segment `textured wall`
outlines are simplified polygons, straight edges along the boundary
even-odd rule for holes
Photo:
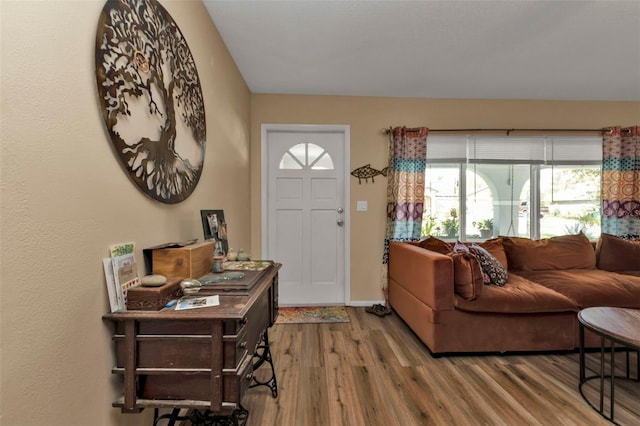
[[[165,242],[203,237],[199,209],[225,209],[231,245],[250,247],[249,188],[249,123],[250,93],[200,1],[161,1],[183,32],[196,62],[204,94],[207,123],[206,159],[200,183],[189,199],[177,205],[165,205],[150,199],[137,189],[123,172],[111,148],[98,105],[94,65],[94,43],[97,21],[105,1],[1,1],[1,7],[1,252],[1,365],[0,419],[3,425],[44,425],[151,424],[152,409],[139,414],[123,415],[110,405],[121,388],[110,372],[114,362],[109,326],[100,318],[109,308],[101,261],[112,243],[135,241],[139,260],[142,248]]]
[[[368,163],[379,170],[385,167],[388,159],[387,138],[380,130],[391,126],[405,125],[410,127],[425,126],[432,128],[597,128],[618,124],[627,125],[637,123],[640,116],[640,102],[513,101],[503,100],[468,100],[323,96],[265,95],[252,94],[251,101],[252,186],[259,189],[260,169],[261,123],[303,124],[345,124],[351,126],[350,171]],[[376,179],[375,183],[358,184],[357,178],[350,177],[351,209],[351,299],[356,304],[363,304],[382,299],[379,268],[371,266],[381,264],[386,211],[386,178]],[[260,193],[254,190],[252,197],[252,249],[255,254],[261,246]],[[369,211],[360,213],[355,210],[357,200],[367,200]]]

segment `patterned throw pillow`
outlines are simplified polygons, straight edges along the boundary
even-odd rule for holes
[[[463,243],[459,241],[458,241],[454,244],[453,248],[453,252],[458,253],[470,253],[470,249]]]
[[[479,246],[485,249],[499,261],[505,270],[509,270],[507,257],[503,243],[503,237],[497,237],[492,239],[487,240],[478,243]]]
[[[473,243],[469,248],[471,254],[473,254],[479,261],[483,274],[484,284],[493,284],[497,286],[504,286],[508,279],[508,275],[507,272],[498,260],[485,249]]]

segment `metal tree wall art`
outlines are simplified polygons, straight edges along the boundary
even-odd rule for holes
[[[167,204],[174,204],[185,200],[194,190],[201,176],[205,152],[206,128],[203,96],[195,63],[185,39],[171,16],[156,0],[119,0],[107,1],[101,13],[97,29],[95,52],[97,85],[104,120],[117,155],[122,165],[139,188],[150,197]]]

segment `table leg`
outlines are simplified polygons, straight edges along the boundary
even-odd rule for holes
[[[585,383],[585,360],[584,339],[584,328],[582,324],[583,323],[579,323],[579,362],[580,384]]]
[[[600,407],[599,409],[602,414],[604,407],[603,403],[604,399],[604,369],[605,361],[604,363],[605,345],[605,340],[603,335],[600,339],[601,340],[600,363]]]
[[[611,377],[610,390],[610,418],[611,422],[614,422],[614,389],[615,367],[615,342],[611,340],[611,350],[610,373]]]
[[[154,419],[153,426],[159,425],[159,422],[163,420],[168,420],[167,426],[174,426],[177,420],[185,420],[188,418],[185,416],[179,416],[180,410],[179,408],[174,408],[170,414],[166,414],[158,416],[159,410],[156,408],[154,411]]]
[[[265,381],[260,381],[253,375],[253,383],[248,387],[251,388],[258,386],[267,386],[271,391],[273,399],[278,396],[278,391],[276,375],[272,357],[270,351],[268,335],[268,329],[265,329],[261,344],[259,344],[253,356],[255,360],[253,367],[254,372],[266,362],[270,365],[271,373],[271,377]]]
[[[155,419],[153,425],[158,426],[162,420],[168,420],[167,426],[175,426],[177,421],[181,424],[188,422],[187,424],[209,426],[242,426],[246,425],[247,420],[249,413],[242,405],[238,405],[238,408],[229,415],[219,415],[215,414],[209,410],[202,411],[196,410],[189,410],[186,415],[180,415],[180,408],[174,408],[170,414],[165,414],[160,416]]]
[[[629,356],[630,351],[628,349],[626,352],[626,377],[629,378],[630,378],[630,354]]]

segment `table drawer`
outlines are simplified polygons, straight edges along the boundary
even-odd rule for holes
[[[224,335],[223,338],[223,368],[230,369],[236,368],[240,363],[245,355],[248,353],[247,332],[246,327],[243,327],[238,335]]]
[[[247,356],[246,363],[244,363],[238,378],[240,386],[240,397],[242,396],[252,383],[253,375],[253,364],[251,356]]]
[[[178,374],[144,375],[140,376],[140,382],[139,397],[149,399],[174,400],[210,400],[212,393],[210,372],[195,372],[191,374]],[[252,357],[247,354],[242,358],[239,368],[223,369],[222,374],[222,403],[239,404],[243,393],[251,383],[253,370]]]

